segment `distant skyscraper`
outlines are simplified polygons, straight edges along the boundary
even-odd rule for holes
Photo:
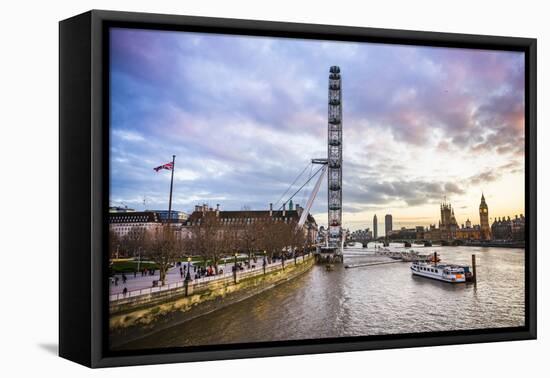
[[[386,214],[385,217],[385,234],[387,237],[392,230],[393,224],[392,215],[390,214]]]
[[[377,239],[378,237],[378,230],[377,219],[377,215],[375,214],[373,218],[373,235],[374,239]]]

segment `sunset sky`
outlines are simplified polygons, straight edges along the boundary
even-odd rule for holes
[[[439,204],[445,197],[452,203],[459,225],[469,219],[479,224],[478,208],[482,191],[486,198],[491,218],[524,213],[524,53],[394,45],[234,36],[177,32],[112,29],[111,34],[111,204],[139,209],[167,209],[170,174],[168,170],[155,173],[152,168],[168,161],[176,154],[173,208],[189,212],[198,203],[219,204],[225,210],[240,210],[243,206],[265,210],[270,202],[275,203],[312,158],[326,157],[327,125],[328,70],[331,65],[340,65],[342,75],[344,155],[343,172],[343,226],[352,230],[372,226],[372,215],[378,214],[379,233],[383,235],[383,215],[392,213],[395,227],[435,224],[439,218]],[[326,224],[326,186],[324,182],[312,212],[319,224]],[[313,183],[293,201],[304,206]]]

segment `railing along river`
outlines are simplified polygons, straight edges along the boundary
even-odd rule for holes
[[[185,287],[185,279],[180,280],[166,285],[139,289],[128,291],[124,293],[111,294],[109,298],[111,302],[128,299],[151,294]],[[233,281],[235,278],[235,272],[225,272],[222,274],[207,276],[190,280],[187,284],[195,290],[206,284],[212,283],[213,281],[226,282]],[[243,279],[262,274],[264,273],[264,265],[259,265],[252,268],[246,268],[242,271],[237,270],[237,279]],[[265,273],[282,268],[283,264],[282,260],[279,260],[265,266]],[[300,263],[314,256],[313,255],[305,256],[296,257],[296,263]],[[284,266],[291,266],[295,264],[295,258],[284,260]]]

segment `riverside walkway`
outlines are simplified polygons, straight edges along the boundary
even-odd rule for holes
[[[180,272],[179,267],[175,266],[168,270],[164,286],[152,286],[154,281],[159,281],[160,285],[158,269],[155,275],[150,275],[142,276],[140,272],[134,277],[133,273],[126,274],[127,278],[126,283],[122,283],[121,274],[116,275],[120,278],[117,285],[110,281],[110,302],[128,298],[184,287],[185,283],[185,274],[182,279]],[[223,274],[202,277],[197,279],[192,279],[189,283],[194,285],[203,283],[233,279],[233,273],[232,269],[235,263],[227,262],[218,266],[223,270]],[[251,260],[251,267],[237,271],[237,278],[241,279],[259,274],[263,274],[263,258],[259,258],[256,263]],[[272,270],[282,267],[282,260],[278,260],[266,265],[266,273]],[[288,259],[284,261],[284,265],[289,266],[294,265],[294,259]],[[304,261],[308,256],[301,256],[296,258],[297,263]],[[191,270],[191,278],[195,273]],[[125,287],[128,293],[123,293]],[[193,269],[193,265],[191,262],[191,269]]]

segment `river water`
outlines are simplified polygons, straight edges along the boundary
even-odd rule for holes
[[[476,254],[477,284],[451,284],[410,275],[410,263],[402,262],[349,269],[340,264],[332,271],[326,271],[323,265],[317,265],[300,277],[254,297],[204,316],[156,333],[127,345],[122,348],[135,349],[286,340],[452,330],[524,326],[524,249],[465,247],[425,247],[413,245],[413,249],[424,254],[438,252],[444,263],[471,265],[471,255]],[[381,258],[373,256],[373,248],[347,248],[344,254],[345,264],[379,261]],[[403,250],[403,246],[391,245],[391,251]]]

